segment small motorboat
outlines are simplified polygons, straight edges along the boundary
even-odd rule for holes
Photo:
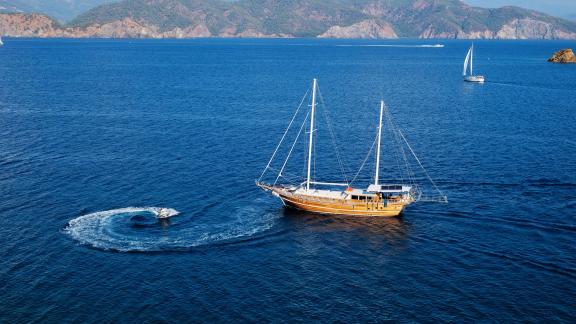
[[[156,216],[157,218],[164,219],[169,218],[173,215],[169,209],[167,208],[159,208],[157,211]]]

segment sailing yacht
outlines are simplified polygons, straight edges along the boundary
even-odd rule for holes
[[[353,188],[350,182],[346,181],[341,183],[316,181],[311,178],[311,172],[313,157],[315,150],[315,117],[317,106],[316,100],[317,94],[317,80],[313,79],[311,109],[304,121],[288,155],[274,182],[270,184],[262,182],[261,180],[273,161],[296,116],[297,111],[261,176],[256,182],[256,185],[280,199],[286,207],[317,213],[362,216],[386,216],[391,217],[400,215],[406,206],[420,200],[421,196],[417,184],[391,183],[381,182],[380,175],[380,164],[383,116],[390,117],[387,113],[384,101],[380,102],[379,124],[376,141],[377,142],[374,181],[365,188]],[[286,164],[302,130],[307,122],[308,116],[310,117],[307,161],[306,180],[300,183],[279,183],[279,179],[282,177]],[[413,154],[414,153],[402,133],[399,130],[396,134],[404,140]],[[440,200],[447,202],[447,197],[442,195]],[[372,153],[368,152],[367,158]]]
[[[4,44],[0,35],[0,46],[3,46]]]
[[[467,54],[464,62],[463,73],[464,81],[471,82],[481,83],[485,82],[485,80],[484,76],[480,75],[474,75],[473,70],[473,58],[474,46],[473,43]],[[470,75],[467,75],[467,74],[468,64],[470,68]]]

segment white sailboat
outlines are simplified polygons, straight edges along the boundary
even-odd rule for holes
[[[474,75],[473,70],[473,56],[474,46],[473,43],[467,54],[464,62],[463,73],[464,81],[471,82],[481,83],[485,82],[485,80],[484,76],[480,75]],[[467,74],[468,64],[470,67],[470,75]]]
[[[4,44],[0,35],[0,46],[3,46]]]

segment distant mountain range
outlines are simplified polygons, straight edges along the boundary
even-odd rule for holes
[[[0,12],[40,13],[45,14],[58,20],[63,22],[71,20],[80,14],[100,5],[119,1],[121,0],[0,0]]]
[[[54,37],[119,37],[141,38],[244,37],[318,37],[341,38],[395,38],[399,37],[422,38],[519,39],[576,39],[576,22],[554,17],[535,11],[514,7],[491,9],[472,7],[459,0],[241,0],[235,1],[213,0],[125,0],[120,2],[101,5],[82,14],[64,26],[46,16],[37,14],[0,14],[0,33],[11,36]],[[17,1],[29,6],[42,0],[9,0],[13,5]],[[74,4],[81,0],[57,0]],[[8,0],[0,0],[0,6]],[[107,0],[89,0],[102,2]]]

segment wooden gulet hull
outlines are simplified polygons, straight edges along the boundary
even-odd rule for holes
[[[402,202],[382,201],[378,202],[372,201],[352,201],[349,199],[336,199],[332,198],[316,197],[305,195],[292,193],[283,189],[269,187],[264,189],[270,190],[274,196],[279,197],[286,207],[293,208],[304,211],[322,214],[337,215],[367,216],[388,217],[395,217],[401,214],[406,204]]]

